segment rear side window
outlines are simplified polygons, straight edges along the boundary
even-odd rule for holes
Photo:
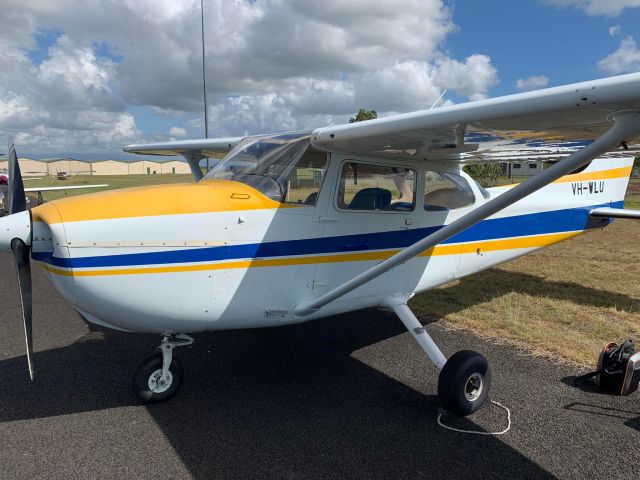
[[[427,171],[426,176],[424,203],[424,209],[427,211],[442,211],[451,210],[464,207],[471,205],[475,202],[475,196],[468,182],[461,176],[456,174],[443,172]]]
[[[415,207],[415,200],[416,174],[414,170],[398,167],[382,166],[356,162],[345,162],[342,167],[338,192],[337,204],[339,208],[343,209],[365,211],[413,211]]]

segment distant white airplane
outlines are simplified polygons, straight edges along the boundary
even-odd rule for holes
[[[487,361],[481,354],[463,349],[447,359],[412,312],[407,302],[413,295],[610,223],[614,217],[640,218],[640,212],[622,209],[632,164],[634,142],[640,134],[640,74],[632,74],[309,131],[241,138],[208,139],[127,146],[124,151],[146,154],[182,155],[188,160],[197,183],[144,187],[97,193],[53,201],[27,211],[17,157],[12,143],[9,147],[11,215],[0,219],[0,248],[13,252],[19,276],[29,368],[33,375],[30,258],[43,265],[57,288],[86,321],[129,332],[155,332],[161,335],[160,351],[142,362],[133,377],[134,391],[144,403],[162,401],[177,393],[184,373],[172,350],[193,341],[186,333],[292,324],[369,307],[386,306],[394,311],[440,372],[438,390],[441,406],[458,415],[470,415],[487,401],[492,375]],[[553,160],[558,162],[521,184],[484,189],[461,170],[465,163],[510,161],[525,159]],[[223,160],[202,179],[199,160],[227,153]]]

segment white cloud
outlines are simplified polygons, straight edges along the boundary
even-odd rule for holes
[[[187,136],[187,132],[185,128],[176,126],[172,126],[169,131],[169,135],[172,137],[185,137]]]
[[[475,54],[466,58],[463,63],[451,58],[445,58],[439,59],[436,63],[436,68],[434,78],[435,83],[442,89],[446,88],[453,90],[462,95],[466,95],[473,100],[484,98],[488,89],[498,82],[497,70],[491,63],[491,58],[485,55]]]
[[[548,85],[549,79],[546,75],[539,75],[537,76],[530,76],[526,78],[520,78],[517,80],[515,85],[518,90],[523,91],[534,90],[546,87]]]
[[[115,96],[110,84],[115,74],[115,63],[110,60],[98,57],[90,47],[82,46],[77,46],[73,40],[67,36],[61,36],[49,50],[49,58],[43,61],[36,68],[36,80],[38,84],[38,88],[52,94],[51,103],[55,102],[55,107],[67,110],[71,108],[84,108],[91,106],[111,111],[117,111],[123,109],[124,103]]]
[[[108,149],[119,149],[121,145],[140,136],[133,116],[125,110],[126,104],[113,92],[112,83],[116,65],[110,60],[97,57],[91,47],[79,46],[69,37],[63,34],[49,49],[48,57],[36,65],[21,50],[8,48],[0,52],[0,132],[14,134],[22,149],[26,147],[30,153],[46,154],[72,149],[90,152]]]
[[[543,3],[560,7],[572,7],[581,9],[591,16],[603,15],[615,17],[619,15],[625,8],[634,8],[640,6],[640,0],[543,0]]]
[[[440,48],[447,36],[456,29],[444,0],[366,0],[307,2],[288,0],[235,1],[205,0],[207,79],[210,108],[210,135],[232,135],[313,127],[346,120],[360,107],[376,109],[380,114],[428,108],[445,88],[470,99],[483,98],[499,78],[489,56],[476,54],[463,59],[454,58]],[[106,2],[7,0],[0,18],[0,133],[18,133],[45,152],[51,146],[80,145],[87,151],[100,150],[99,141],[112,142],[105,148],[113,148],[117,142],[142,141],[130,106],[143,107],[168,123],[163,130],[175,138],[201,125],[202,92],[199,0],[113,0]],[[34,59],[27,52],[36,48],[36,35],[52,31],[62,33],[42,59]]]
[[[616,50],[598,62],[598,67],[600,70],[610,74],[619,74],[640,71],[640,51],[633,37],[628,35],[621,42],[617,50]]]
[[[437,99],[441,92],[441,88],[434,77],[435,68],[432,64],[416,61],[409,61],[395,63],[378,70],[360,76],[355,79],[354,89],[357,93],[356,101],[352,105],[351,111],[355,113],[358,104],[367,109],[374,109],[380,114],[390,111],[407,111],[427,108]]]
[[[355,87],[351,81],[346,79],[341,80],[303,77],[286,80],[279,88],[280,94],[287,105],[298,114],[333,114],[350,113],[356,100],[356,94]]]
[[[612,26],[608,29],[609,35],[613,37],[614,36],[620,35],[622,28],[620,25],[615,25],[613,26]]]
[[[445,88],[467,96],[472,100],[484,98],[486,91],[498,81],[496,69],[491,65],[489,57],[475,54],[460,62],[444,56],[433,63],[414,61],[398,62],[375,71],[349,76],[343,80],[324,80],[304,78],[281,82],[277,93],[268,93],[260,95],[246,95],[222,98],[209,109],[210,129],[220,135],[236,135],[302,129],[344,122],[359,108],[375,109],[382,116],[391,113],[429,108]]]
[[[275,93],[271,94],[235,97],[221,101],[210,108],[209,122],[211,130],[216,132],[220,135],[224,136],[271,132],[276,125],[278,130],[283,131],[297,130],[298,125],[290,110],[286,106],[284,99]]]

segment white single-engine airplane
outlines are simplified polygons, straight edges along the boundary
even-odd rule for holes
[[[134,332],[155,332],[161,335],[160,351],[142,362],[134,375],[134,391],[143,402],[158,402],[174,395],[182,382],[182,369],[172,350],[193,341],[186,333],[292,324],[368,307],[385,306],[393,310],[440,371],[438,392],[442,407],[458,415],[469,415],[486,402],[492,375],[485,357],[471,351],[458,351],[447,360],[406,303],[413,295],[610,223],[613,217],[640,218],[640,213],[622,209],[633,160],[633,143],[640,134],[640,74],[633,74],[304,132],[237,138],[209,139],[126,146],[125,151],[143,154],[182,155],[189,161],[196,183],[145,187],[97,193],[53,201],[27,211],[15,149],[10,145],[10,215],[0,219],[0,248],[13,251],[20,284],[29,368],[33,376],[30,258],[42,264],[58,290],[87,321],[110,328]],[[483,189],[461,170],[464,163],[519,160],[542,159],[557,162],[520,185]],[[198,161],[226,154],[203,179]]]

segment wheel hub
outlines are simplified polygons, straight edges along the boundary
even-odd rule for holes
[[[148,382],[149,389],[154,393],[162,393],[166,391],[170,388],[173,381],[173,376],[171,371],[167,371],[166,379],[161,379],[162,373],[162,369],[156,369],[150,376]]]
[[[483,375],[479,373],[473,373],[467,380],[465,384],[464,393],[466,399],[471,402],[475,401],[481,396],[483,389],[484,385],[483,379]]]

